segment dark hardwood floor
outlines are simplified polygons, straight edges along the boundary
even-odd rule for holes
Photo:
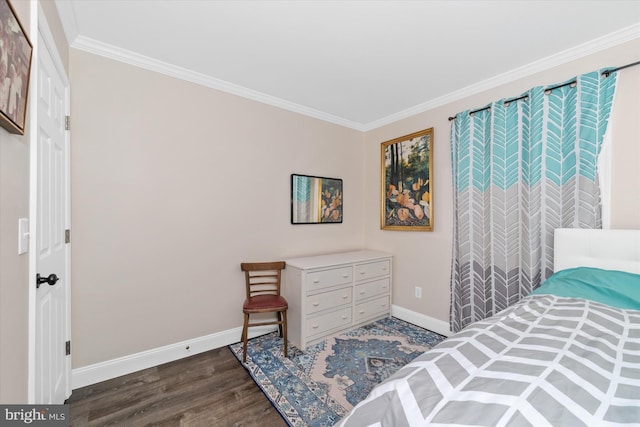
[[[288,426],[227,347],[224,347],[75,390],[67,402],[70,406],[71,427],[92,426],[208,426],[236,427],[247,426],[276,427]]]

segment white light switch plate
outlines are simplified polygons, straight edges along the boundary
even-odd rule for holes
[[[23,254],[28,252],[29,248],[29,220],[26,218],[19,218],[18,231],[18,255]]]

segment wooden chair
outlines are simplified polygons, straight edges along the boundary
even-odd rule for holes
[[[243,363],[246,363],[247,343],[247,331],[250,326],[273,325],[277,324],[279,328],[279,332],[284,341],[284,356],[288,358],[287,333],[287,319],[286,314],[288,307],[287,301],[280,295],[281,281],[281,272],[286,266],[284,261],[271,262],[241,263],[241,270],[245,272],[246,286],[246,298],[243,305],[244,323],[242,332],[243,350]],[[266,313],[272,312],[277,314],[277,319],[272,321],[263,321],[255,323],[249,323],[249,314]]]

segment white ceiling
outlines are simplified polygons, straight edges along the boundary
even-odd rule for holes
[[[625,41],[640,37],[640,1],[242,1],[183,0],[55,0],[71,47],[92,52],[360,130],[367,130],[489,87],[515,79]]]

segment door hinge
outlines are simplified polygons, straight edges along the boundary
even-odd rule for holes
[[[71,116],[67,115],[65,117],[65,130],[70,131],[70,117]]]
[[[66,229],[65,232],[65,242],[66,244],[70,243],[70,229]]]
[[[65,344],[65,355],[67,355],[67,356],[71,354],[71,341],[66,341]]]

